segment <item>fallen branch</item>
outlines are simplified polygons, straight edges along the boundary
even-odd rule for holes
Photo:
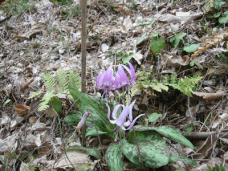
[[[211,135],[215,134],[220,138],[228,138],[228,132],[192,132],[184,137],[187,137],[185,138],[192,139],[207,139],[209,136],[213,136]]]

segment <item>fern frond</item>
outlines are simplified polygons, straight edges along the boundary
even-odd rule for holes
[[[66,72],[62,70],[58,70],[56,73],[56,75],[57,81],[59,85],[59,89],[58,93],[67,93],[68,89],[68,78]]]
[[[39,92],[31,92],[28,98],[29,99],[31,99],[37,96],[38,96],[44,92],[41,90],[37,91]]]
[[[47,91],[53,91],[55,89],[56,83],[54,76],[48,72],[46,73],[41,76],[42,80],[44,83],[47,89]]]
[[[49,107],[49,105],[48,104],[51,99],[55,96],[56,96],[56,94],[52,92],[48,92],[50,93],[46,93],[43,97],[39,106],[38,111],[42,111],[48,109]]]
[[[69,86],[69,88],[75,88],[79,90],[81,89],[81,79],[79,73],[71,72],[68,74],[68,78],[69,82],[68,80]]]

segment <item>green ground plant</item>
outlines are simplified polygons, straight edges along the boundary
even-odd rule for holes
[[[155,78],[153,78],[153,66],[151,66],[150,71],[150,72],[139,71],[136,73],[138,77],[138,89],[146,88],[147,89],[151,92],[155,91],[162,92],[162,90],[167,91],[169,90],[169,86],[173,87],[173,88],[178,90],[185,95],[192,97],[191,92],[196,86],[198,83],[203,77],[197,76],[195,75],[191,77],[179,78],[177,78],[177,73],[172,73],[170,77],[166,76],[163,76],[163,80],[161,81]]]
[[[46,89],[46,91],[42,90],[40,90],[36,92],[31,92],[29,99],[42,95],[43,95],[41,102],[38,109],[40,111],[42,111],[47,109],[51,106],[49,106],[50,102],[53,102],[54,104],[53,106],[56,112],[59,112],[61,109],[61,101],[56,97],[61,94],[65,94],[69,93],[69,88],[71,87],[75,87],[76,89],[80,89],[81,87],[79,74],[72,70],[70,71],[68,71],[59,70],[55,72],[55,75],[48,72],[42,75],[41,77]]]

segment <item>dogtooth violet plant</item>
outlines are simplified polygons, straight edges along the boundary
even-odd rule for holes
[[[119,171],[123,170],[123,161],[124,157],[137,168],[158,168],[174,162],[180,161],[195,165],[195,161],[185,157],[179,156],[172,156],[168,145],[165,140],[169,139],[178,142],[193,149],[194,147],[191,142],[187,139],[175,128],[171,126],[165,126],[155,127],[139,125],[134,126],[135,122],[145,114],[142,114],[133,119],[132,109],[137,100],[134,100],[131,104],[129,98],[126,105],[120,104],[116,104],[116,102],[108,102],[109,94],[110,90],[115,90],[124,86],[129,95],[130,85],[136,81],[135,70],[130,62],[128,67],[124,65],[119,65],[115,75],[111,65],[106,71],[101,70],[98,75],[97,80],[97,84],[98,88],[103,89],[105,94],[107,95],[105,100],[88,95],[84,95],[74,88],[70,88],[70,92],[75,101],[77,100],[76,104],[83,115],[77,127],[82,127],[85,123],[89,123],[86,132],[86,137],[93,136],[105,135],[110,137],[114,140],[107,149],[104,157],[111,171]],[[89,149],[85,147],[79,147],[85,149],[89,154],[101,160],[102,156],[100,152],[97,148]],[[64,119],[69,121],[72,116],[70,116]],[[92,111],[88,113],[88,109]],[[74,115],[75,118],[78,115]],[[115,131],[115,136],[113,135]]]

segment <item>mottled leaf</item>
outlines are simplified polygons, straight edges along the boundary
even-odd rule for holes
[[[139,154],[137,145],[128,143],[127,140],[123,140],[121,141],[122,145],[122,150],[124,154],[127,158],[129,160],[133,163],[139,166],[142,166],[140,156],[141,156],[144,166],[150,168],[158,168],[168,164],[170,154],[168,146],[167,146],[165,141],[164,141],[162,137],[161,139],[156,139],[152,141],[139,141],[138,143],[140,151],[140,154]]]
[[[92,136],[97,136],[97,132],[98,134],[99,135],[107,134],[107,132],[105,132],[98,130],[96,131],[95,127],[88,127],[86,130],[86,132],[85,137]]]
[[[76,89],[71,87],[69,90],[74,100],[77,101],[76,104],[82,114],[86,113],[87,111],[87,109],[91,109],[92,113],[90,114],[94,117],[88,117],[87,122],[89,122],[94,125],[94,121],[98,129],[109,134],[106,134],[114,138],[114,134],[112,132],[115,126],[115,125],[110,124],[110,123],[107,117],[107,107],[103,99],[102,99],[84,94],[80,92]]]
[[[137,131],[149,131],[151,130],[156,131],[162,135],[167,138],[175,141],[191,148],[194,149],[194,148],[193,144],[180,133],[176,128],[169,126],[152,127],[146,127],[139,125],[137,126],[136,126],[133,128]]]
[[[162,116],[162,114],[154,113],[152,113],[152,114],[148,116],[148,118],[149,122],[153,122],[157,120],[158,118]]]
[[[170,156],[170,159],[169,164],[173,163],[177,163],[175,162],[180,161],[191,164],[192,165],[197,165],[197,163],[193,160],[185,157],[179,156]]]
[[[123,170],[123,154],[120,147],[120,144],[113,143],[111,144],[110,144],[105,154],[105,159],[110,169],[110,171],[119,171]]]
[[[99,149],[94,147],[95,148],[90,148],[79,146],[76,145],[76,146],[69,147],[67,150],[68,151],[80,150],[79,149],[81,150],[89,155],[90,155],[98,159],[101,159],[102,157],[101,153]]]

